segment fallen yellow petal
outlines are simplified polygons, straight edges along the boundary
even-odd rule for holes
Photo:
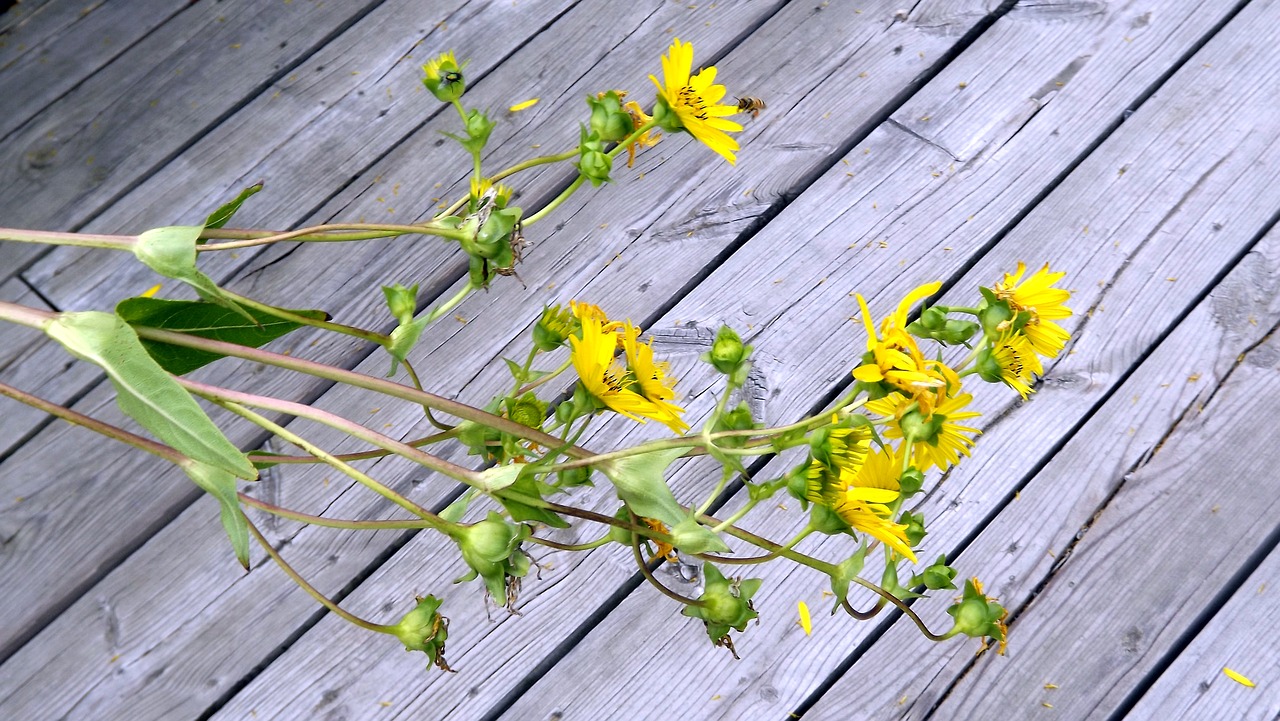
[[[534,98],[518,103],[509,107],[509,111],[514,112],[518,112],[529,108],[535,105],[539,102],[540,98]]]
[[[1223,667],[1223,672],[1227,677],[1240,684],[1251,688],[1255,687],[1255,683],[1243,675],[1227,667]]]
[[[799,622],[806,635],[807,636],[811,635],[812,626],[810,613],[806,603],[803,601],[798,601]]]
[[[151,298],[162,288],[162,284],[156,284],[142,293],[139,297]]]

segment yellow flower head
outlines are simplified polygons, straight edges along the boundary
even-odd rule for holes
[[[661,140],[661,135],[655,130],[649,130],[644,133],[628,146],[628,169],[633,166],[638,147],[639,148],[653,147]],[[634,125],[637,129],[649,122],[652,118],[644,112],[637,101],[628,101],[623,107],[630,115]]]
[[[1006,331],[993,344],[992,357],[998,366],[1001,380],[1020,394],[1025,400],[1031,391],[1030,384],[1034,383],[1036,377],[1043,374],[1043,366],[1035,352],[1034,344],[1027,336],[1016,332]]]
[[[683,129],[732,164],[736,163],[735,151],[740,147],[726,132],[737,132],[743,129],[741,125],[725,118],[738,112],[737,106],[719,104],[726,94],[725,86],[714,84],[717,72],[713,65],[690,77],[693,64],[693,49],[691,44],[681,42],[677,37],[662,60],[663,83],[651,74],[650,77],[658,90],[658,104],[654,114],[664,120],[664,126],[672,130]],[[667,113],[674,113],[676,122],[671,122]]]
[[[944,471],[959,461],[961,456],[969,456],[974,442],[972,437],[981,433],[978,429],[962,425],[956,422],[980,416],[979,412],[962,410],[973,398],[965,393],[954,397],[943,397],[931,413],[924,413],[917,402],[897,392],[866,404],[867,409],[888,419],[884,436],[893,440],[911,435],[912,463],[923,472],[934,466]]]
[[[833,508],[842,499],[851,479],[856,478],[867,456],[871,439],[870,428],[863,426],[849,427],[832,427],[827,429],[822,447],[814,451],[806,469],[805,497],[810,501]]]
[[[857,297],[863,322],[868,337],[867,344],[870,358],[852,371],[854,378],[865,383],[884,383],[911,396],[928,409],[951,387],[951,379],[956,375],[940,362],[925,359],[914,338],[906,331],[908,311],[920,300],[937,292],[942,283],[936,281],[915,288],[899,304],[894,313],[883,320],[878,335],[865,299],[858,293]]]
[[[462,72],[463,67],[458,64],[452,50],[428,60],[422,67],[424,74],[423,83],[441,102],[452,102],[460,98],[465,90],[465,82]]]
[[[914,563],[917,559],[905,534],[907,525],[894,522],[891,517],[891,513],[887,506],[856,500],[850,497],[836,506],[833,510],[856,531],[872,536]]]
[[[1017,271],[1011,275],[1006,273],[1001,281],[996,283],[992,289],[997,298],[1008,303],[1015,312],[1026,312],[1031,316],[1022,330],[1036,352],[1046,357],[1055,357],[1063,348],[1070,334],[1054,321],[1071,317],[1072,311],[1064,305],[1071,295],[1069,290],[1051,287],[1065,276],[1065,272],[1051,272],[1047,264],[1023,282],[1022,277],[1027,269],[1025,263],[1019,261]]]
[[[570,338],[571,359],[585,390],[605,407],[642,423],[650,419],[660,422],[676,433],[684,433],[689,427],[680,417],[684,409],[669,402],[674,393],[666,377],[666,364],[653,363],[651,348],[634,340],[639,331],[630,325],[608,320],[600,309],[590,304],[570,303],[580,323],[580,334]],[[615,355],[621,343],[624,347],[629,365]],[[620,336],[616,329],[624,330]]]

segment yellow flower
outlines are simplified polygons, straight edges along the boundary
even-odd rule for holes
[[[865,383],[885,383],[913,397],[929,412],[936,402],[957,379],[952,371],[939,361],[926,360],[914,338],[906,330],[908,312],[920,300],[937,292],[942,283],[936,281],[915,288],[899,304],[894,313],[883,320],[878,335],[874,326],[868,306],[862,295],[857,295],[863,322],[868,337],[867,344],[871,359],[853,370],[854,378]]]
[[[826,430],[826,439],[821,451],[815,451],[806,470],[805,496],[808,500],[834,509],[843,496],[851,480],[856,478],[867,456],[871,439],[870,429],[864,426],[851,427],[831,427]],[[896,493],[891,498],[879,502],[890,502],[896,498]]]
[[[742,125],[725,118],[738,112],[737,105],[719,105],[726,93],[725,86],[714,84],[717,71],[713,65],[690,77],[693,61],[693,49],[691,44],[681,42],[677,37],[662,60],[663,83],[651,74],[651,79],[658,88],[659,102],[654,114],[662,118],[667,111],[674,113],[680,127],[732,164],[736,163],[735,152],[740,145],[726,133],[742,131]],[[675,130],[676,123],[665,126]]]
[[[422,67],[424,74],[423,82],[427,89],[440,100],[444,102],[453,102],[460,98],[465,90],[465,82],[462,72],[463,67],[459,65],[452,50],[429,59]]]
[[[649,346],[630,341],[635,347],[630,360],[637,365],[629,367],[615,355],[619,345],[633,329],[630,325],[609,321],[597,307],[587,304],[570,303],[580,322],[580,334],[570,338],[571,360],[585,389],[605,407],[642,423],[650,419],[658,421],[677,433],[683,433],[689,427],[679,416],[683,409],[666,401],[674,394],[666,382],[665,367],[653,362]],[[637,391],[653,392],[655,400]],[[624,335],[620,337],[614,329],[624,327]],[[636,370],[646,378],[641,383]]]
[[[1053,321],[1071,317],[1072,311],[1063,304],[1070,298],[1070,290],[1051,287],[1065,276],[1065,272],[1051,272],[1047,264],[1023,282],[1022,277],[1027,269],[1025,263],[1019,261],[1017,271],[1011,275],[1006,273],[1001,281],[994,284],[993,291],[997,298],[1008,303],[1015,312],[1027,312],[1031,317],[1022,330],[1036,352],[1047,357],[1054,357],[1063,349],[1070,333]]]
[[[1034,344],[1028,337],[1020,333],[1007,331],[993,343],[992,356],[999,368],[1001,380],[1020,394],[1025,400],[1031,391],[1030,384],[1034,382],[1036,377],[1043,374],[1043,366],[1035,352]]]
[[[981,433],[978,429],[958,424],[957,421],[978,417],[981,413],[961,410],[972,400],[972,395],[964,394],[953,397],[944,396],[930,413],[924,413],[918,403],[898,392],[866,404],[868,410],[891,419],[884,433],[885,438],[896,439],[905,437],[904,427],[910,429],[913,464],[923,472],[934,466],[943,471],[960,461],[960,455],[969,456],[974,442],[972,437]]]
[[[627,365],[634,382],[631,388],[636,393],[652,403],[661,413],[663,417],[651,416],[668,426],[676,433],[681,434],[688,430],[689,426],[679,416],[684,413],[684,409],[670,402],[674,397],[674,380],[667,377],[670,367],[668,362],[654,362],[651,344],[638,342],[640,330],[627,321],[623,326],[621,338]]]
[[[906,525],[893,522],[887,506],[848,498],[837,505],[833,510],[855,530],[870,535],[915,563],[917,559],[905,535]]]
[[[628,146],[628,168],[632,168],[638,148],[652,147],[660,141],[661,135],[655,130],[649,130],[644,133]],[[648,116],[636,101],[628,101],[623,107],[630,113],[634,126],[638,129],[653,119]]]

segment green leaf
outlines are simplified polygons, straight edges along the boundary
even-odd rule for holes
[[[196,245],[204,226],[173,226],[149,230],[138,236],[133,248],[136,257],[151,269],[163,276],[184,282],[193,287],[201,297],[235,311],[248,320],[253,321],[253,316],[247,313],[243,308],[226,296],[213,280],[196,268]]]
[[[554,528],[567,528],[571,525],[556,514],[548,510],[530,505],[499,495],[497,498],[514,521],[529,522],[538,522]],[[538,486],[532,478],[527,476],[523,478],[518,478],[509,488],[513,491],[525,496],[542,498]]]
[[[678,523],[671,526],[671,533],[675,547],[689,553],[698,553],[717,552],[726,553],[731,552],[730,547],[716,534],[709,528],[701,524],[691,514],[686,516]]]
[[[47,334],[60,343],[73,355],[104,368],[117,392],[119,405],[122,410],[160,440],[192,459],[244,479],[256,479],[258,474],[246,456],[228,440],[188,393],[149,355],[131,327],[116,315],[99,312],[63,312],[45,329]]]
[[[254,322],[248,322],[242,316],[216,304],[200,301],[172,300],[137,297],[123,300],[116,307],[116,313],[132,326],[144,326],[174,331],[249,347],[259,347],[298,328],[301,324],[285,320],[254,309],[244,309]],[[177,346],[149,340],[141,340],[145,349],[167,371],[175,375],[183,375],[221,358],[221,354]],[[328,314],[318,310],[292,310],[293,313],[317,320],[328,320]]]
[[[249,568],[249,537],[246,519],[239,504],[235,477],[226,471],[194,460],[189,464],[184,464],[183,469],[194,483],[214,497],[220,503],[220,516],[221,522],[230,540],[237,559],[246,570]]]
[[[244,189],[232,200],[224,204],[208,216],[204,224],[204,228],[222,228],[239,209],[246,200],[263,189],[264,183],[260,181]],[[202,244],[205,240],[198,240]]]
[[[490,467],[479,473],[480,478],[477,484],[478,487],[487,492],[497,491],[510,486],[515,483],[520,473],[527,464],[519,463]]]
[[[676,448],[627,457],[602,464],[598,467],[612,482],[619,498],[638,515],[659,520],[671,527],[683,522],[687,515],[674,497],[664,477],[667,467],[676,459],[687,453],[688,448]]]
[[[522,383],[526,382],[525,372],[523,366],[513,360],[503,357],[502,360],[506,364],[513,379]]]

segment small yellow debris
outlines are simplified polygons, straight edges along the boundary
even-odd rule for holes
[[[859,73],[858,77],[864,79],[868,77],[868,73],[864,71],[864,72]]]
[[[381,707],[385,708],[389,707],[393,705],[391,701],[381,701],[379,702],[378,702]]]
[[[899,699],[897,703],[901,706],[902,705],[904,705],[907,701],[909,697],[905,695]]]
[[[1221,506],[1219,505],[1215,505],[1211,507],[1210,511],[1215,514],[1220,510]]]
[[[231,50],[232,49],[239,49],[243,46],[242,45],[241,43],[234,43],[229,46]]]
[[[821,594],[823,598],[833,597],[834,593],[830,591],[826,590],[821,590]]]
[[[718,701],[722,699],[722,696],[719,694],[717,694],[712,696],[710,700],[713,701]]]
[[[519,112],[534,106],[539,102],[540,98],[535,97],[515,104],[509,107],[509,111],[514,113]]]
[[[927,122],[931,119],[931,115],[920,116],[919,121],[923,122]]]
[[[1041,705],[1046,708],[1052,709],[1053,705],[1048,702],[1041,702]]]
[[[460,314],[455,314],[454,319],[461,323],[466,323],[467,319],[463,316]]]
[[[1051,683],[1047,683],[1042,687],[1047,690],[1055,690],[1059,688],[1058,685]]]
[[[151,287],[142,293],[140,297],[151,298],[162,288],[162,284],[156,284]]]
[[[781,510],[785,511],[789,510],[785,503],[780,503],[776,506]]]
[[[1255,688],[1255,683],[1243,675],[1229,668],[1224,666],[1222,670],[1227,677],[1240,684],[1250,688]]]
[[[1265,591],[1267,587],[1267,583],[1263,582],[1259,587],[1257,591],[1258,594],[1262,594]]]
[[[810,636],[812,629],[811,616],[807,604],[803,601],[798,601],[799,623],[806,636]]]
[[[1197,373],[1193,373],[1187,377],[1187,382],[1195,382],[1199,380],[1202,374]]]
[[[117,662],[122,656],[122,654],[117,653],[110,658],[109,663],[113,664]]]
[[[960,89],[964,89],[968,86],[967,82],[962,81],[958,83],[957,88]]]
[[[1176,282],[1177,278],[1175,277],[1167,277],[1166,280],[1170,282]]]

